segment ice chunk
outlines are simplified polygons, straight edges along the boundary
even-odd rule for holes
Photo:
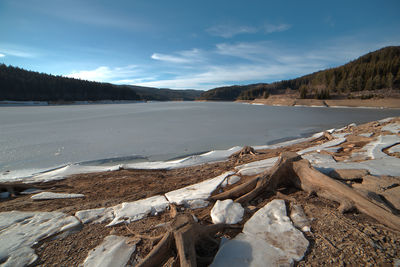
[[[351,133],[332,133],[332,136],[335,138],[343,138]]]
[[[233,175],[233,176],[228,177],[227,183],[228,185],[232,185],[240,181],[241,179],[241,177],[237,175]]]
[[[31,264],[38,258],[35,252],[31,247],[39,241],[55,234],[65,231],[75,229],[80,226],[80,222],[73,216],[67,216],[66,214],[58,212],[26,212],[13,211],[9,212],[4,212],[0,213],[0,258],[2,261],[3,266],[23,266]]]
[[[325,154],[315,153],[311,153],[309,154],[303,155],[302,158],[304,158],[310,161],[311,164],[316,164],[327,163],[334,163],[336,162],[331,155]]]
[[[82,194],[76,194],[62,193],[46,192],[42,192],[31,196],[31,199],[36,200],[42,200],[61,199],[78,198],[82,198],[85,196]]]
[[[75,215],[81,222],[85,224],[90,223],[101,223],[114,219],[113,208],[106,208],[102,208],[83,210],[76,212]]]
[[[244,210],[240,203],[235,203],[230,199],[229,199],[221,201],[219,199],[215,204],[211,211],[211,215],[212,221],[215,224],[221,223],[230,224],[235,224],[240,222],[243,218]]]
[[[122,167],[119,165],[109,167],[105,166],[87,166],[76,164],[70,164],[72,165],[67,165],[56,169],[33,175],[34,176],[17,179],[13,179],[14,182],[19,180],[25,183],[41,182],[45,182],[63,179],[70,175],[88,173],[99,172],[114,171],[119,169]]]
[[[291,209],[290,217],[293,222],[294,225],[298,228],[305,232],[309,232],[310,230],[310,222],[305,214],[303,208],[300,206],[302,205],[293,205],[292,204]]]
[[[327,142],[320,145],[315,146],[307,148],[297,152],[297,153],[301,155],[309,152],[316,151],[321,151],[327,149],[327,148],[337,146],[345,142],[346,140],[346,138],[342,137],[344,138],[338,138]]]
[[[132,202],[125,202],[113,207],[114,217],[113,221],[107,225],[110,226],[125,222],[129,223],[135,221],[142,219],[148,216],[149,214],[154,215],[165,210],[169,204],[168,200],[163,196],[157,195],[144,199]]]
[[[298,261],[302,259],[309,243],[300,231],[294,227],[286,213],[286,207],[283,200],[273,200],[253,215],[246,223],[241,234],[237,235],[234,239],[227,242],[220,248],[211,266],[281,266],[292,265],[294,260]]]
[[[122,267],[126,266],[133,252],[135,251],[136,247],[135,245],[130,246],[127,243],[128,238],[120,236],[111,235],[107,236],[101,244],[89,252],[88,255],[83,264],[83,266],[88,267],[106,267],[110,266],[115,267]]]
[[[400,133],[400,123],[393,123],[389,124],[385,125],[387,126],[382,127],[381,131],[388,131],[396,134],[399,133]]]
[[[400,143],[400,137],[396,135],[388,135],[384,136],[380,135],[382,136],[378,136],[377,140],[369,143],[363,148],[366,152],[365,154],[372,159],[376,159],[383,158],[387,157],[387,154],[386,154],[382,151],[383,149],[391,146],[397,143]]]
[[[239,146],[235,146],[227,150],[215,150],[199,155],[195,155],[191,156],[181,159],[169,161],[149,162],[144,162],[128,164],[123,165],[123,169],[172,169],[181,168],[185,167],[198,165],[206,163],[213,162],[221,161],[227,159],[231,155],[241,150],[243,148]]]
[[[260,174],[274,166],[278,159],[278,157],[274,157],[266,159],[245,164],[238,166],[235,167],[235,171],[236,169],[240,175],[244,175],[248,176]]]
[[[34,194],[42,192],[42,190],[34,188],[30,188],[25,190],[19,193],[22,195],[25,195]]]
[[[236,173],[232,171],[228,171],[217,177],[192,185],[173,191],[169,192],[165,194],[166,198],[172,203],[179,205],[184,205],[188,203],[188,201],[200,199],[208,199],[212,192],[223,182],[225,178]]]
[[[391,153],[400,153],[400,144],[398,145],[396,145],[388,149],[388,152]]]
[[[393,117],[387,117],[389,118],[382,119],[377,122],[384,123],[389,122],[395,118]]]
[[[372,136],[374,134],[372,133],[362,133],[360,134],[358,135],[360,136],[365,137],[369,137],[368,138]]]

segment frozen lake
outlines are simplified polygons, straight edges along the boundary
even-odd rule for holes
[[[57,106],[16,106],[0,107],[0,175],[11,173],[29,174],[36,171],[47,169],[70,163],[84,162],[93,165],[126,162],[164,160],[219,149],[227,149],[234,146],[269,144],[305,136],[327,129],[341,127],[353,122],[361,123],[393,116],[400,116],[400,110],[351,108],[297,107],[277,107],[230,103],[178,102],[155,103],[113,104]]]

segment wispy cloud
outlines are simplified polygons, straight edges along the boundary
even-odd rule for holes
[[[198,49],[195,48],[191,50],[180,51],[176,53],[172,54],[153,53],[151,57],[152,59],[162,61],[181,64],[198,62],[203,60],[204,59],[202,51]]]
[[[71,73],[63,76],[79,79],[85,80],[105,82],[110,82],[121,81],[128,78],[133,79],[131,78],[137,76],[140,72],[135,65],[130,65],[125,67],[121,67],[111,68],[107,66],[101,66],[93,70],[88,70],[74,71]]]
[[[5,57],[5,55],[0,53],[0,58]]]
[[[209,33],[209,34],[225,38],[231,38],[237,35],[242,34],[252,34],[261,32],[265,34],[270,34],[276,32],[280,32],[285,31],[291,28],[291,25],[287,24],[276,24],[266,23],[262,26],[257,27],[244,25],[240,26],[234,25],[225,25],[227,24],[217,25],[213,26],[205,30]]]
[[[257,28],[249,26],[243,26],[223,25],[215,25],[205,30],[209,33],[209,34],[225,38],[230,38],[236,35],[241,34],[250,34],[255,33],[259,30]]]
[[[13,45],[8,45],[0,44],[0,54],[3,56],[0,56],[0,57],[11,56],[25,58],[34,58],[38,56],[38,54],[30,51],[32,49]]]
[[[278,32],[282,32],[287,30],[291,28],[291,25],[287,24],[265,24],[264,27],[264,32],[268,34],[271,33]]]

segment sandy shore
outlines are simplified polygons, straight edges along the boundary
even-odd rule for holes
[[[280,95],[278,96],[271,96],[266,99],[257,99],[250,101],[237,101],[240,102],[254,104],[261,104],[275,106],[314,106],[337,107],[358,107],[381,108],[400,108],[400,98],[387,98],[365,99],[366,100],[358,99],[340,99],[342,100],[334,99],[323,100],[313,99],[301,99],[288,97]]]
[[[323,149],[325,144],[332,141],[330,135],[323,136],[304,142],[273,149],[264,149],[253,155],[232,156],[226,161],[170,170],[122,170],[107,172],[74,175],[63,180],[32,184],[31,186],[48,192],[84,194],[84,198],[35,201],[28,195],[15,195],[10,198],[1,200],[0,205],[1,212],[16,210],[20,211],[61,212],[73,216],[77,211],[114,206],[124,202],[131,202],[158,195],[163,195],[174,190],[205,181],[229,171],[236,170],[244,164],[272,158],[286,151],[301,152],[313,147],[321,147],[315,152],[304,152],[304,157],[330,157],[339,163],[354,160],[354,155],[362,154],[366,146],[381,136],[394,135],[400,137],[399,133],[390,132],[390,125],[400,125],[400,117],[390,120],[347,127],[336,132],[336,140],[343,137],[343,142],[337,142],[333,149]],[[310,222],[312,231],[303,233],[309,243],[308,249],[303,258],[298,262],[296,266],[347,265],[393,265],[400,257],[400,232],[392,230],[366,215],[353,211],[343,214],[339,212],[337,203],[317,196],[311,196],[294,188],[280,188],[277,194],[273,195],[267,192],[245,206],[244,220],[238,224],[243,226],[244,222],[273,199],[284,199],[288,208],[295,204],[301,205]],[[41,239],[33,248],[38,257],[33,265],[52,266],[76,266],[83,263],[89,252],[100,244],[110,234],[121,236],[132,237],[132,232],[154,236],[164,233],[167,229],[157,226],[172,220],[167,211],[129,223],[106,227],[107,223],[90,223],[82,225],[79,231],[56,238]],[[400,177],[383,175],[375,176],[365,173],[359,177],[339,180],[362,193],[381,197],[372,200],[395,214],[400,214],[400,185]],[[211,224],[210,212],[212,205],[192,210],[183,205],[178,207],[179,210],[196,216],[202,224]],[[151,240],[141,239],[136,243],[136,249],[129,262],[132,263],[146,256],[153,246]],[[228,190],[253,178],[258,174],[237,174],[242,178],[237,184],[215,190],[213,194]],[[218,250],[218,245],[206,243],[207,250],[204,256],[212,259]],[[395,158],[400,158],[400,153],[394,149],[384,148],[385,155]],[[221,234],[228,239],[237,235],[238,231],[228,231]],[[376,181],[376,177],[380,179],[380,186],[373,187],[371,181]],[[198,265],[207,266],[209,262]]]

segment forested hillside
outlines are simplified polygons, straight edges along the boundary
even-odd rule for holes
[[[161,89],[149,87],[135,86],[128,86],[131,88],[143,99],[145,100],[164,101],[169,101],[180,100],[187,101],[194,100],[200,96],[203,91],[195,90],[183,90],[165,89]]]
[[[106,83],[93,82],[39,73],[1,64],[0,67],[0,100],[31,101],[69,101],[122,100],[139,100],[140,98],[138,94],[130,88],[126,86],[119,86]]]
[[[240,99],[247,100],[257,98],[265,98],[272,94],[283,93],[289,89],[298,91],[301,98],[315,98],[324,99],[329,98],[333,95],[348,95],[353,92],[368,91],[372,91],[382,89],[400,89],[400,46],[391,46],[367,54],[342,66],[317,72],[298,78],[290,80],[285,80],[268,84],[258,84],[242,86],[236,86],[217,88],[208,91],[202,94],[201,99],[214,100],[231,100]],[[218,95],[218,99],[214,98]]]

